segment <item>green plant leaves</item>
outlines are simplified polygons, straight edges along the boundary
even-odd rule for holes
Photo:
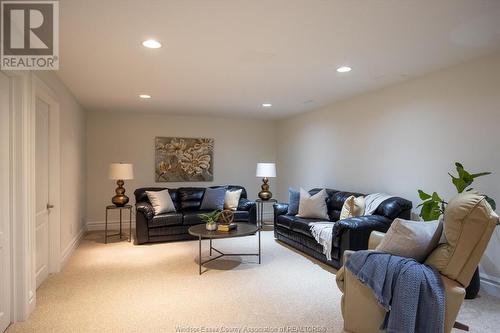
[[[425,200],[416,207],[422,207],[419,216],[425,221],[432,221],[438,219],[441,214],[443,213],[441,209],[441,205],[443,201],[437,192],[433,192],[432,195],[425,192],[421,190],[418,190],[419,195],[420,199]]]
[[[422,208],[420,213],[420,217],[425,221],[430,221],[437,220],[442,213],[440,207],[440,202],[431,200],[429,200],[421,204]]]
[[[472,184],[475,178],[491,174],[491,172],[483,172],[472,174],[471,174],[467,171],[466,171],[461,163],[456,162],[455,164],[458,175],[458,177],[453,176],[451,173],[448,173],[452,179],[452,183],[454,184],[456,188],[458,193],[462,193],[466,188]]]
[[[472,175],[471,174],[472,178],[476,178],[482,176],[489,175],[492,173],[490,172],[483,172],[479,173],[473,174]]]
[[[447,204],[436,192],[429,194],[419,189],[418,192],[420,198],[423,202],[416,207],[422,207],[419,216],[425,221],[430,221],[438,219],[441,214],[444,213],[444,205]],[[481,172],[472,174],[465,170],[464,166],[460,163],[456,161],[455,165],[458,175],[458,177],[448,173],[452,180],[452,182],[455,186],[458,193],[462,193],[464,191],[470,191],[474,189],[468,186],[470,186],[476,178],[491,174],[491,172]],[[485,195],[485,200],[489,203],[493,210],[496,210],[496,205],[495,200]]]
[[[432,199],[433,201],[441,203],[443,201],[436,192],[433,192],[432,197]]]
[[[422,200],[426,200],[431,198],[431,195],[430,195],[419,189],[418,191],[420,199]]]
[[[198,215],[202,221],[203,221],[206,223],[216,223],[218,220],[222,212],[217,210],[214,210],[213,212],[207,213],[198,214]]]

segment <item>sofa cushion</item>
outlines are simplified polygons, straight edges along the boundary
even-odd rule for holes
[[[336,191],[336,192],[331,194],[330,199],[328,202],[328,211],[329,217],[331,221],[338,221],[340,218],[341,212],[345,202],[350,196],[358,197],[364,195],[359,193],[353,192],[340,191]]]
[[[360,216],[364,214],[365,206],[364,197],[362,196],[356,197],[352,195],[345,200],[339,219],[345,219],[351,217]]]
[[[160,191],[146,191],[147,195],[156,215],[166,213],[175,212],[176,210],[168,189]]]
[[[223,187],[226,187],[228,191],[234,191],[239,190],[241,189],[242,191],[240,197],[240,199],[244,199],[248,198],[247,195],[246,189],[242,186],[238,185],[227,185]]]
[[[237,210],[239,211],[233,211],[234,215],[234,221],[239,222],[247,222],[249,218],[249,211],[241,211]]]
[[[222,210],[224,207],[224,201],[226,190],[223,186],[219,188],[207,188],[205,191],[200,208],[200,210]]]
[[[276,221],[276,224],[281,227],[301,234],[309,237],[313,237],[312,236],[310,229],[309,223],[314,222],[324,222],[324,220],[318,219],[313,219],[303,218],[295,216],[285,215],[279,215]]]
[[[328,214],[326,201],[328,197],[326,190],[322,190],[314,195],[310,195],[308,192],[301,188],[300,191],[300,195],[299,210],[296,216],[304,218],[317,218],[324,219],[328,220]]]
[[[439,220],[427,222],[419,221],[411,221],[397,218],[393,222],[380,243],[375,250],[385,252],[394,255],[407,258],[412,258],[422,263],[436,246],[437,246],[442,233],[442,224]]]
[[[291,230],[302,234],[307,236],[312,237],[312,235],[310,229],[309,223],[314,222],[319,222],[322,220],[317,220],[298,218],[296,217],[292,223],[291,226]]]
[[[239,190],[229,191],[229,190],[225,192],[225,195],[223,207],[225,209],[234,210],[232,211],[237,210],[241,195],[242,191],[240,188]]]
[[[182,214],[178,213],[163,213],[165,214],[160,214],[156,215],[150,220],[148,220],[148,226],[152,228],[157,227],[167,226],[174,225],[181,225],[182,223]]]
[[[183,224],[186,225],[192,225],[201,224],[205,222],[199,217],[199,214],[208,213],[212,211],[197,211],[195,212],[185,212],[183,215]]]
[[[201,203],[205,190],[205,188],[193,187],[185,187],[183,188],[177,188],[177,192],[179,196],[180,206],[181,211],[188,211],[199,210]]]
[[[288,203],[289,203],[287,214],[287,215],[291,215],[294,216],[298,214],[300,198],[300,191],[296,190],[292,188],[289,188],[288,191],[289,195],[289,199]]]

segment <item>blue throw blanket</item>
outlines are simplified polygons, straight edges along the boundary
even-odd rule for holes
[[[385,319],[379,328],[391,333],[395,332],[399,333],[408,332],[429,332],[440,333],[444,331],[445,304],[444,287],[439,273],[432,267],[420,263],[412,259],[395,256],[385,253],[370,251],[357,251],[351,255],[345,265],[361,282],[373,290],[375,296],[379,303],[387,312]]]

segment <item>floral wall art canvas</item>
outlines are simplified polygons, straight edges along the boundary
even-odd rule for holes
[[[156,182],[185,182],[208,181],[213,181],[213,161],[214,139],[210,138],[189,138],[167,137],[155,137],[155,170]]]

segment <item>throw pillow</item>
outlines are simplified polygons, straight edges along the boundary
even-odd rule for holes
[[[160,191],[146,191],[149,200],[153,208],[155,215],[171,212],[175,212],[176,210],[168,189]]]
[[[219,188],[206,188],[202,201],[200,208],[200,210],[220,210],[224,209],[224,204],[226,189],[224,186]]]
[[[398,218],[394,220],[381,242],[376,248],[376,250],[407,258],[412,258],[422,263],[427,257],[437,246],[442,233],[442,222],[439,220],[427,222],[403,220]]]
[[[295,216],[298,212],[299,208],[300,196],[300,192],[294,189],[290,188],[289,187],[288,193],[289,191],[289,203],[288,208],[287,215],[290,215]]]
[[[224,205],[224,209],[237,210],[238,204],[241,196],[242,190],[241,188],[240,190],[232,191],[226,191],[225,194]]]
[[[327,195],[325,188],[312,196],[308,192],[301,188],[300,191],[300,195],[299,208],[297,216],[304,218],[315,218],[329,220],[327,207],[326,203]]]
[[[365,208],[365,204],[364,197],[362,196],[356,198],[355,196],[349,196],[345,201],[343,205],[339,219],[341,220],[352,217],[360,216],[364,215]]]

